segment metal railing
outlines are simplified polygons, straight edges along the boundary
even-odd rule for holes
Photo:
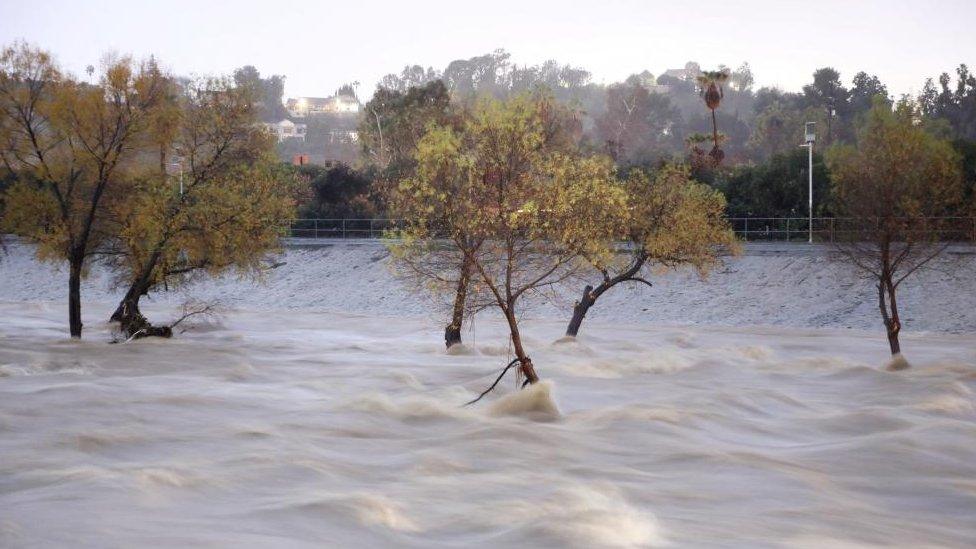
[[[811,219],[804,217],[732,217],[729,221],[736,235],[744,241],[807,241],[810,235]],[[936,234],[941,241],[976,243],[976,217],[939,217],[911,221],[916,233]],[[878,220],[830,217],[812,218],[812,234],[814,242],[833,242],[841,240],[847,240],[852,236],[865,235],[873,229]]]
[[[287,235],[294,238],[362,238],[371,239],[382,238],[387,230],[397,228],[399,220],[382,218],[310,218],[296,220],[287,228]],[[808,217],[731,217],[729,221],[736,236],[745,241],[764,241],[797,242],[806,241],[809,235],[810,221]],[[976,243],[976,217],[944,217],[932,219],[938,222],[940,238],[947,241]],[[813,218],[813,238],[815,242],[833,242],[861,230],[853,228],[852,219],[829,217]]]
[[[363,238],[373,239],[382,237],[387,230],[396,228],[398,221],[384,218],[317,218],[313,219],[296,219],[288,229],[288,236],[295,238]]]

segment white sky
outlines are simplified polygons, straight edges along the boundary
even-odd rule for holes
[[[596,82],[613,82],[646,68],[656,75],[694,59],[707,68],[722,63],[734,67],[749,60],[759,85],[774,85],[797,91],[817,67],[834,66],[847,84],[859,69],[879,76],[892,93],[917,92],[926,78],[953,69],[961,62],[976,66],[976,0],[935,0],[910,2],[901,0],[720,0],[650,1],[626,0],[578,1],[484,0],[479,2],[411,0],[385,2],[362,0],[326,1],[232,1],[0,0],[0,43],[22,38],[52,51],[64,66],[78,74],[108,51],[157,56],[165,66],[182,74],[222,74],[244,64],[254,64],[262,73],[286,75],[286,95],[327,96],[344,82],[361,81],[360,96],[369,97],[379,77],[413,63],[443,69],[449,61],[506,48],[518,64],[534,64],[552,58],[591,70]]]

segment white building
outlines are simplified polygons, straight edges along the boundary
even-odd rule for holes
[[[288,119],[284,119],[276,123],[267,123],[263,125],[276,137],[278,142],[281,142],[290,139],[298,139],[304,142],[306,137],[307,125],[304,123],[296,123]]]
[[[326,98],[314,97],[309,97],[289,98],[286,103],[286,108],[293,117],[302,118],[324,114],[354,114],[359,112],[360,108],[360,103],[354,95],[338,94],[334,96]]]
[[[694,82],[702,72],[698,63],[694,62],[688,62],[683,69],[669,69],[665,71],[664,75],[688,82]]]

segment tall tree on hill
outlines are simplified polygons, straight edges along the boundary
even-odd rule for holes
[[[359,139],[366,162],[380,173],[381,183],[409,175],[416,165],[415,155],[418,143],[429,123],[445,123],[451,116],[451,100],[449,92],[441,80],[433,80],[422,86],[408,88],[405,92],[379,87],[364,107],[358,130]]]
[[[830,67],[826,67],[816,70],[813,74],[813,83],[803,86],[803,92],[808,105],[815,106],[823,110],[826,121],[825,145],[829,145],[833,143],[837,132],[836,123],[837,118],[846,116],[849,93],[840,80],[840,72]]]
[[[931,79],[927,80],[918,100],[923,115],[928,119],[936,119],[946,121],[952,129],[955,138],[976,141],[976,74],[971,73],[967,65],[961,64],[956,71],[957,78],[955,88],[951,88],[951,76],[947,73],[943,73],[938,80],[938,88]]]
[[[258,70],[252,65],[246,65],[235,70],[233,74],[234,83],[237,87],[249,89],[249,93],[257,108],[257,119],[264,122],[277,122],[288,117],[288,112],[283,103],[284,85],[285,77],[280,75],[273,75],[264,79]]]
[[[595,120],[596,132],[609,155],[620,165],[626,166],[649,163],[653,160],[673,153],[680,149],[681,115],[666,95],[649,92],[637,79],[629,79],[627,83],[611,85],[606,91],[606,112]]]
[[[887,89],[877,76],[868,75],[866,72],[862,71],[856,74],[852,81],[853,85],[849,92],[849,97],[848,104],[849,114],[854,116],[866,114],[873,105],[875,97],[879,96],[891,103]]]
[[[699,92],[703,99],[707,107],[711,112],[713,136],[713,147],[709,155],[716,163],[721,162],[724,157],[724,153],[720,147],[719,135],[717,127],[716,111],[719,107],[724,96],[724,85],[730,77],[729,71],[727,70],[709,71],[704,71],[697,78]]]
[[[408,65],[398,74],[389,74],[384,76],[379,82],[378,87],[388,90],[398,92],[406,92],[411,88],[424,86],[433,81],[441,79],[441,73],[430,67],[424,68],[419,65]]]

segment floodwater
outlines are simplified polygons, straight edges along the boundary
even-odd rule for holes
[[[228,313],[219,323],[182,334],[177,340],[108,345],[108,330],[95,321],[110,309],[92,307],[84,342],[66,341],[62,304],[0,304],[0,547],[973,547],[976,538],[976,336],[907,335],[903,343],[912,370],[884,372],[886,342],[875,332],[585,325],[579,342],[558,342],[563,323],[525,320],[528,349],[545,383],[518,393],[511,378],[473,408],[460,406],[489,385],[509,354],[501,326],[480,319],[459,353],[442,350],[440,325],[430,319],[385,319],[317,312]]]

